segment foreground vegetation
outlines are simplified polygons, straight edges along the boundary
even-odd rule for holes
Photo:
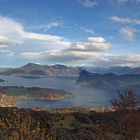
[[[37,111],[25,109],[9,108],[0,108],[0,140],[78,140],[76,139],[83,140],[135,140],[139,140],[140,138],[140,110],[136,110],[132,112],[126,112],[122,113],[118,112],[103,112],[105,113],[94,112],[80,113],[80,112],[64,114],[59,114],[49,113],[46,111]]]
[[[118,98],[113,99],[111,102],[113,110],[107,109],[103,111],[96,111],[90,110],[84,111],[78,110],[73,112],[69,109],[63,110],[63,112],[59,112],[59,108],[55,113],[48,112],[50,111],[45,111],[30,109],[5,108],[0,108],[0,140],[78,140],[76,139],[83,140],[140,140],[140,115],[139,102],[139,97],[134,94],[131,90],[124,93],[119,92]]]

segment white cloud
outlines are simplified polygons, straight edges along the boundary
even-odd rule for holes
[[[22,25],[18,22],[11,18],[4,17],[0,16],[0,36],[3,37],[8,38],[12,40],[16,39],[20,39],[17,37],[20,37],[24,30]]]
[[[136,30],[131,28],[122,28],[120,31],[120,33],[123,38],[124,39],[128,41],[133,41],[135,36]]]
[[[70,48],[67,49],[67,51],[77,51],[79,53],[80,51],[84,52],[83,51],[87,52],[91,51],[89,52],[103,52],[107,50],[112,47],[110,43],[109,43],[102,37],[88,37],[86,41],[84,42],[76,42],[72,43]]]
[[[63,23],[64,24],[62,20],[57,20],[59,21],[55,20],[57,21],[50,21],[49,23],[36,25],[31,26],[30,29],[40,30],[44,32],[45,32],[53,28],[59,27],[63,27]]]
[[[111,66],[133,66],[137,67],[135,66],[140,66],[140,55],[122,55],[118,56],[108,55],[103,55],[101,56],[100,57],[100,58],[97,62],[98,65],[101,66],[108,66],[106,67]]]
[[[70,42],[66,39],[62,37],[54,35],[44,34],[37,33],[31,32],[26,32],[22,24],[11,18],[5,17],[0,16],[0,45],[7,45],[11,46],[16,45],[26,44],[27,46],[28,41],[31,41],[33,46],[35,45],[34,42],[39,45],[40,43],[40,46],[44,46],[42,45],[49,47],[47,46],[51,47],[51,49],[57,49],[55,48],[61,49],[58,47],[64,48],[69,46],[70,44]]]
[[[136,65],[140,64],[140,56],[134,56],[136,55],[130,56],[131,55],[123,56],[111,56],[106,54],[106,50],[107,52],[112,46],[108,41],[107,43],[106,39],[100,36],[89,37],[84,41],[71,41],[65,38],[58,36],[38,33],[26,31],[23,25],[20,23],[11,18],[5,17],[0,17],[0,54],[6,55],[9,56],[14,56],[16,53],[16,57],[23,58],[21,59],[26,59],[29,61],[34,61],[39,62],[44,61],[48,63],[59,63],[73,65],[84,65],[82,64],[91,65],[95,64],[98,65],[126,65],[124,64],[131,65]],[[127,28],[125,28],[121,30],[122,34],[125,39],[132,40],[133,40],[136,31],[133,29]],[[22,49],[20,52],[15,52],[8,49],[8,46],[17,46],[21,45]],[[33,46],[34,49],[28,49],[29,45]],[[43,49],[39,49],[42,47],[43,45]]]
[[[83,5],[84,7],[89,8],[93,8],[96,4],[97,6],[98,2],[94,0],[77,0],[80,1]]]
[[[113,16],[111,17],[110,18],[110,19],[116,22],[117,22],[125,24],[136,24],[140,25],[140,19],[136,19],[126,18],[122,18],[117,16]]]
[[[70,48],[65,49],[49,51],[31,52],[23,52],[19,55],[29,60],[40,60],[38,59],[45,61],[50,61],[54,63],[59,63],[75,65],[80,65],[84,63],[88,64],[91,59],[92,61],[92,58],[98,58],[102,54],[111,47],[111,43],[110,45],[103,37],[90,37],[84,42],[74,42],[68,47]]]
[[[6,38],[2,36],[0,36],[0,46],[3,45],[7,46],[11,45],[11,46],[15,45],[19,45],[23,42],[19,41],[18,41]]]
[[[37,61],[39,59],[43,61],[55,63],[64,64],[68,64],[73,66],[84,64],[88,64],[91,58],[97,58],[95,57],[99,55],[98,54],[94,52],[86,52],[78,51],[80,52],[74,51],[63,51],[49,52],[45,52],[41,51],[43,52],[24,52],[19,55],[27,59],[28,60],[32,60],[32,61],[36,60]]]
[[[20,53],[19,57],[21,57],[25,58],[29,60],[40,60],[38,61],[45,60],[53,63],[57,62],[61,63],[71,63],[71,62],[79,64],[83,63],[89,59],[89,57],[94,57],[98,55],[98,53],[101,53],[109,49],[112,46],[102,37],[91,37],[87,38],[87,40],[83,42],[71,41],[65,38],[59,36],[53,35],[36,33],[32,32],[26,31],[23,25],[20,23],[11,18],[5,17],[0,17],[0,44],[3,48],[4,45],[10,46],[14,46],[18,45],[26,47],[26,49],[22,48],[22,50]],[[45,47],[42,52],[42,50],[38,51],[40,49],[33,48],[34,52],[32,51],[26,51],[27,47],[27,45],[28,47],[30,42],[30,45],[35,46],[41,48],[42,46]],[[11,56],[15,54],[11,51],[7,49],[8,50],[1,50],[1,53],[6,54],[11,54]],[[85,30],[85,27],[81,29]]]
[[[96,43],[103,43],[107,41],[102,37],[88,37],[88,41]]]
[[[45,52],[24,52],[20,53],[20,55],[30,60],[34,60],[43,59],[44,57],[44,53],[47,53]]]
[[[139,66],[140,64],[140,55],[122,55],[118,56],[108,55],[100,53],[90,52],[81,52],[73,51],[71,52],[63,52],[63,56],[62,54],[61,56],[62,52],[52,52],[25,52],[20,54],[21,56],[31,60],[35,60],[42,59],[44,61],[50,61],[54,63],[68,64],[73,66],[82,65],[89,65],[93,66],[94,65],[103,67],[114,66]]]
[[[10,56],[14,56],[15,52],[12,51],[7,49],[0,49],[0,53],[1,55]]]
[[[124,28],[121,28],[119,32],[123,39],[124,39],[131,42],[132,41],[133,41],[137,31],[136,29],[127,27],[122,27]],[[140,19],[136,19],[126,18],[122,18],[117,16],[113,16],[111,17],[110,18],[110,19],[116,22],[122,23],[123,24],[127,24],[140,25]]]

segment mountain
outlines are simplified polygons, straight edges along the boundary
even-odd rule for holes
[[[122,74],[140,74],[140,67],[136,67],[132,68],[134,67],[130,67],[124,66],[125,67],[117,66],[115,67],[110,67],[106,68],[98,67],[99,68],[93,67],[85,67],[85,69],[91,72],[103,74],[109,73]]]
[[[11,75],[13,74],[25,76],[23,75],[40,75],[44,76],[57,77],[77,77],[79,74],[81,70],[81,68],[79,67],[70,67],[63,65],[54,65],[50,66],[46,65],[41,65],[32,63],[28,63],[27,65],[20,67],[16,68],[12,68],[6,69],[2,71],[0,71],[0,74]]]
[[[74,67],[63,65],[58,64],[54,65],[42,65],[31,63],[29,63],[25,65],[20,67],[14,68],[0,68],[0,74],[3,75],[10,75],[14,74],[24,78],[37,78],[33,76],[41,76],[58,77],[78,77],[79,73],[80,75],[81,70],[85,69],[85,70],[96,73],[103,74],[111,73],[120,74],[140,74],[140,67],[133,68],[131,67],[123,67],[119,66],[106,68],[98,67],[100,68],[94,67]]]
[[[113,89],[124,88],[133,87],[131,88],[136,88],[140,87],[140,74],[126,74],[120,75],[112,73],[103,74],[91,73],[87,71],[83,70],[82,70],[78,79],[77,80],[77,84],[86,86],[101,88],[109,88]]]

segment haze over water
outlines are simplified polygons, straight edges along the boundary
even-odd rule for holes
[[[0,86],[16,86],[35,87],[48,88],[59,89],[64,90],[73,94],[75,96],[72,98],[66,99],[58,101],[36,100],[21,100],[17,102],[17,107],[26,108],[40,107],[47,108],[57,108],[76,107],[92,107],[90,108],[98,107],[107,106],[109,102],[109,101],[116,93],[116,91],[106,90],[102,89],[98,89],[86,87],[81,87],[75,84],[77,78],[52,78],[48,77],[37,79],[28,79],[22,78],[15,76],[5,76],[1,75],[0,78],[5,80],[5,82],[1,83],[0,82]]]

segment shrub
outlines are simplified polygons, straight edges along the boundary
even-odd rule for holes
[[[114,110],[115,109],[117,111],[128,111],[136,109],[140,106],[140,97],[136,95],[134,91],[132,89],[128,89],[126,90],[118,91],[118,95],[117,97],[112,99],[110,102]]]

